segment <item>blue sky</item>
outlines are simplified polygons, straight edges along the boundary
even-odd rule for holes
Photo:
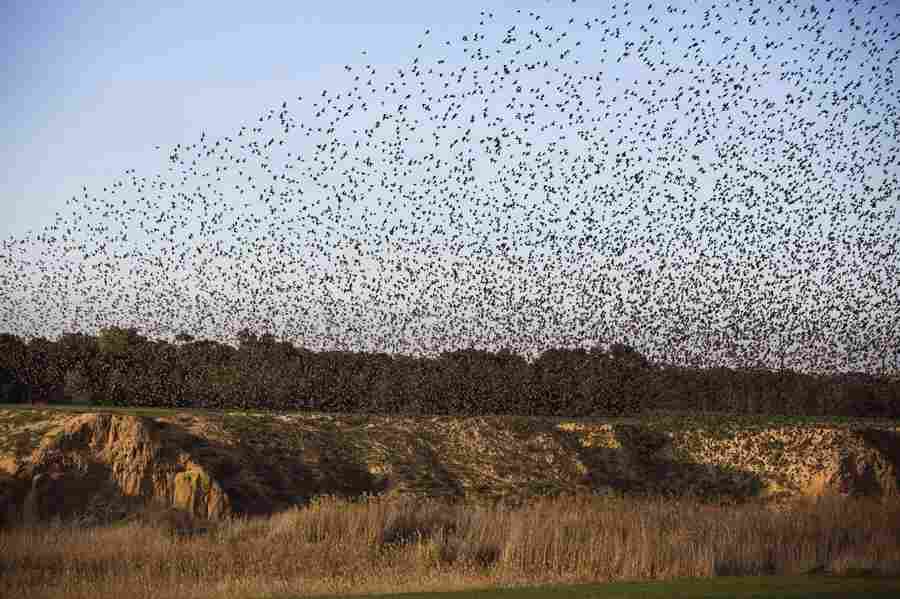
[[[539,165],[554,187],[571,164],[558,157],[554,144],[583,158],[605,146],[607,167],[619,153],[629,156],[624,172],[611,168],[546,211],[549,216],[584,208],[599,187],[637,203],[605,213],[607,227],[623,227],[621,241],[542,268],[557,280],[533,291],[549,303],[529,303],[530,313],[548,317],[602,312],[622,328],[635,319],[659,319],[646,305],[631,314],[604,301],[598,280],[635,297],[658,290],[674,262],[704,273],[677,283],[699,313],[709,298],[753,312],[745,323],[772,322],[765,288],[730,288],[736,269],[776,281],[796,306],[798,289],[819,288],[802,319],[813,324],[826,312],[845,328],[869,332],[872,321],[887,323],[878,334],[882,343],[900,329],[896,293],[900,217],[889,209],[899,203],[896,135],[889,130],[900,100],[890,74],[900,67],[899,14],[887,3],[853,5],[845,2],[653,2],[596,2],[553,0],[424,2],[335,0],[330,2],[8,2],[3,4],[2,71],[0,158],[7,167],[0,185],[0,239],[18,238],[51,225],[72,196],[111,197],[104,187],[169,171],[172,148],[197,144],[200,138],[222,141],[288,101],[297,119],[309,125],[324,90],[347,94],[356,76],[374,80],[368,100],[389,102],[365,116],[358,112],[341,125],[334,138],[351,144],[380,112],[396,110],[397,97],[384,86],[417,57],[422,70],[435,68],[427,95],[441,90],[444,73],[467,63],[460,46],[474,47],[473,31],[485,32],[487,48],[523,49],[523,57],[544,53],[562,69],[521,75],[522,87],[540,86],[559,107],[582,96],[601,130],[588,139],[573,125],[557,141],[554,130],[529,131],[529,139],[555,159]],[[723,205],[755,216],[739,247],[724,250],[734,261],[717,265],[699,255],[711,223],[724,216]],[[480,257],[474,265],[498,264],[472,279],[495,283],[510,301],[524,301],[517,269],[495,257]],[[646,252],[643,207],[672,217],[666,233],[672,251]],[[878,205],[880,228],[853,229],[854,219],[835,217],[859,196]],[[481,153],[471,187],[494,193],[513,162],[493,167]],[[662,201],[664,192],[684,193],[713,207],[686,226],[678,220],[687,205]],[[686,67],[680,74],[653,73],[637,59],[636,45],[651,40],[645,56]],[[636,197],[627,179],[645,166],[652,161],[659,175],[646,175],[653,197]],[[508,89],[493,96],[489,109],[514,130],[521,125],[502,104],[516,95]],[[179,309],[167,329],[190,328],[190,302],[176,295],[162,301]],[[314,144],[298,129],[289,145],[315,171]],[[359,302],[319,280],[303,279],[307,289],[327,289],[318,301]],[[864,238],[878,253],[821,241],[829,235]],[[410,282],[424,285],[413,294],[427,299],[427,287],[447,278],[439,268]],[[255,284],[270,291],[273,281],[254,281],[252,272],[236,289],[219,291],[234,300]],[[793,203],[777,216],[761,210],[753,196]],[[406,264],[416,264],[415,247],[378,247]],[[790,245],[797,232],[817,226],[821,231],[805,249]],[[180,233],[200,232],[201,214],[186,209]],[[327,191],[303,179],[304,203],[328,198]],[[196,271],[187,269],[180,280],[190,300],[198,295]],[[740,103],[703,105],[743,84]],[[422,160],[430,148],[413,140],[404,147],[405,158]],[[596,76],[597,95],[582,83],[575,96],[569,76]],[[474,136],[498,134],[500,124],[479,119]],[[256,214],[222,184],[239,215]],[[555,227],[560,234],[584,229],[578,218]],[[708,129],[691,125],[690,107],[699,108]],[[456,295],[478,310],[471,288],[459,287]],[[669,100],[658,109],[642,102],[651,92]],[[447,245],[440,250],[442,268],[459,257]],[[536,335],[550,325],[537,321],[520,325]],[[438,308],[420,308],[433,321],[447,316]],[[553,108],[538,114],[538,124],[558,117]],[[499,45],[511,26],[518,27],[511,45]],[[555,46],[549,42],[564,29],[573,35]],[[557,61],[558,47],[569,47],[575,54]],[[863,300],[872,302],[862,316],[852,311]],[[679,88],[701,87],[679,102]],[[394,180],[415,188],[416,174]],[[427,121],[428,113],[414,105],[410,114]],[[859,98],[846,113],[848,89]],[[458,110],[480,112],[473,99]],[[821,32],[810,27],[813,4]],[[539,43],[525,32],[532,28],[544,35]],[[116,198],[136,198],[124,186]],[[387,276],[368,263],[368,275]],[[411,217],[407,205],[394,218]],[[522,211],[507,216],[521,224]],[[503,318],[500,308],[486,318]],[[877,59],[866,55],[875,43]]]
[[[510,22],[525,20],[512,14],[515,9],[538,11],[548,23],[574,11],[571,3],[558,0],[420,2],[411,0],[367,1],[363,0],[224,2],[127,2],[8,0],[3,5],[5,30],[0,39],[1,72],[5,82],[0,102],[3,128],[0,132],[0,159],[8,167],[0,185],[0,202],[5,216],[0,222],[0,239],[48,224],[67,199],[85,185],[92,189],[121,175],[129,167],[148,174],[166,168],[165,152],[153,149],[196,140],[202,130],[213,136],[229,134],[287,98],[306,93],[311,95],[344,81],[343,65],[405,66],[414,53],[425,61],[441,56],[438,44],[415,49],[424,29],[431,29],[433,39],[455,38],[476,23],[482,10],[494,11]],[[580,3],[588,15],[609,15],[616,2]],[[847,18],[839,11],[835,19]]]
[[[311,95],[336,84],[344,65],[365,62],[386,66],[407,62],[426,26],[438,32],[454,30],[477,17],[482,3],[468,0],[445,2],[337,0],[326,2],[269,1],[257,2],[56,2],[12,0],[3,3],[5,30],[0,39],[2,75],[0,158],[7,167],[0,189],[4,218],[0,220],[0,238],[51,223],[55,211],[84,184],[91,188],[108,182],[130,167],[149,174],[166,168],[166,155],[153,147],[193,142],[203,130],[212,135],[229,135],[281,101],[305,93]],[[543,2],[525,1],[515,6],[547,6]]]

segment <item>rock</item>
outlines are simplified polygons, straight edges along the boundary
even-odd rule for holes
[[[228,461],[229,455],[220,455],[204,441],[173,429],[162,432],[151,419],[132,416],[104,414],[83,414],[71,418],[61,429],[46,435],[26,465],[20,467],[14,478],[29,480],[28,490],[20,508],[24,522],[43,521],[56,517],[67,519],[83,514],[86,507],[92,503],[145,505],[154,502],[184,511],[190,515],[205,519],[218,519],[232,515],[232,501],[219,480],[191,450],[193,445],[203,445],[206,462],[213,466]],[[219,453],[228,454],[223,447]],[[232,466],[232,472],[241,470]]]
[[[521,501],[536,489],[585,494],[704,496],[763,500],[831,495],[864,495],[897,498],[900,493],[900,440],[897,427],[814,425],[741,426],[727,419],[715,427],[708,418],[702,426],[683,423],[664,431],[657,425],[543,421],[448,417],[351,419],[338,416],[206,417],[175,413],[155,419],[115,414],[90,413],[73,415],[46,414],[40,422],[15,423],[2,430],[5,453],[0,452],[0,521],[77,516],[86,511],[154,503],[193,520],[262,515],[306,503],[317,496],[403,495],[442,496],[472,501],[506,496]]]
[[[176,474],[174,481],[174,488],[173,503],[174,507],[181,509],[190,514],[210,519],[218,519],[231,514],[231,507],[229,497],[222,489],[218,482],[211,480],[207,472],[201,469],[192,469]]]

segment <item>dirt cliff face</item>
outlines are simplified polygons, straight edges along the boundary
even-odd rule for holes
[[[229,495],[221,488],[222,472],[219,462],[206,459],[202,439],[193,436],[183,429],[142,417],[110,414],[80,414],[54,418],[47,422],[37,445],[28,455],[21,441],[15,454],[5,456],[6,514],[16,513],[25,520],[45,519],[58,515],[65,518],[96,508],[100,504],[124,508],[152,501],[177,508],[203,518],[218,518],[232,513]]]
[[[650,417],[635,420],[583,421],[519,417],[486,418],[351,416],[312,414],[277,415],[172,413],[151,417],[114,412],[76,413],[52,409],[0,410],[0,518],[7,522],[70,516],[105,509],[122,514],[151,501],[206,519],[271,513],[324,494],[352,497],[364,494],[411,493],[462,501],[519,503],[535,495],[619,492],[628,495],[681,495],[771,501],[826,494],[900,497],[900,440],[896,423],[803,421],[725,417]]]

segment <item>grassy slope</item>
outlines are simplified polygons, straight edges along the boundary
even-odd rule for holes
[[[632,417],[604,417],[588,418],[527,416],[535,420],[619,423],[640,423],[668,430],[674,430],[697,426],[753,428],[789,425],[823,425],[841,427],[851,427],[875,425],[881,427],[900,427],[900,419],[875,419],[838,416],[798,416],[734,414],[716,412],[706,413],[651,411],[643,415]],[[240,414],[270,416],[277,415],[316,415],[346,417],[360,417],[366,415],[358,414],[329,413],[312,411],[289,411],[267,412],[248,410],[216,410],[197,408],[181,408],[117,407],[82,405],[52,405],[6,404],[0,403],[0,410],[37,411],[47,410],[74,413],[106,412],[151,417],[166,416],[176,414],[191,414],[201,416],[233,414]],[[522,417],[513,415],[481,416],[503,419],[517,419]]]
[[[488,500],[516,495],[548,495],[577,492],[594,473],[623,489],[665,480],[666,488],[711,495],[784,493],[786,489],[806,487],[811,454],[797,449],[810,441],[823,446],[823,460],[835,460],[832,449],[815,430],[871,428],[900,431],[900,420],[815,417],[650,412],[636,417],[576,418],[503,415],[473,418],[297,412],[264,412],[70,405],[38,406],[0,404],[0,452],[23,455],[67,415],[102,412],[162,419],[198,418],[222,433],[211,442],[223,441],[222,434],[252,453],[242,467],[295,473],[297,463],[309,468],[308,475],[325,486],[307,489],[314,494],[340,492],[342,480],[355,480],[364,470],[401,491],[443,495],[482,495]],[[619,462],[647,450],[642,443],[659,437],[661,433],[675,439],[665,463],[649,474]],[[377,492],[372,483],[356,492]],[[642,430],[639,438],[631,439],[634,425]],[[202,436],[210,432],[203,424],[195,433]],[[696,465],[709,463],[708,472]],[[614,451],[623,447],[627,443],[627,452]],[[796,466],[786,471],[786,462]],[[443,478],[429,475],[444,472]]]

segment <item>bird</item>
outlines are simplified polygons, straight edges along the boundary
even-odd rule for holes
[[[100,189],[82,188],[52,224],[3,243],[1,277],[10,309],[0,314],[0,328],[34,327],[34,334],[78,320],[86,328],[127,320],[152,330],[228,339],[251,323],[324,351],[356,345],[394,353],[413,346],[430,355],[467,348],[507,346],[527,355],[558,347],[589,348],[599,339],[622,339],[659,363],[738,367],[764,362],[810,369],[877,366],[900,338],[898,292],[898,95],[894,78],[899,20],[886,3],[843,2],[837,11],[812,4],[705,1],[684,5],[620,3],[592,7],[559,0],[546,11],[478,12],[455,42],[429,42],[438,25],[430,25],[397,70],[344,62],[327,89],[296,95],[296,104],[280,98],[229,136],[202,132],[196,142],[153,146],[169,161],[168,172],[139,176],[135,168]]]

